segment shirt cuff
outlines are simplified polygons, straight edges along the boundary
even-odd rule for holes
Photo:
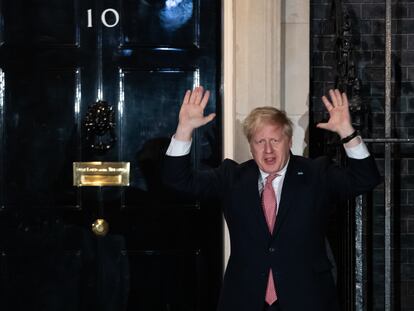
[[[174,136],[173,136],[166,152],[166,155],[174,157],[183,156],[189,154],[191,149],[192,141],[184,141],[176,140]]]
[[[370,156],[370,154],[367,147],[364,142],[363,142],[361,137],[359,137],[361,141],[361,142],[359,145],[352,147],[349,148],[344,146],[345,151],[348,157],[354,159],[364,159]]]

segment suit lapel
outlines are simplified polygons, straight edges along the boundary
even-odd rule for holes
[[[243,196],[247,202],[242,202],[247,204],[248,212],[252,217],[252,219],[257,226],[254,226],[253,230],[254,230],[253,234],[256,235],[257,233],[257,227],[259,227],[259,232],[265,235],[266,238],[270,238],[271,235],[268,229],[265,217],[262,209],[261,198],[259,192],[258,185],[259,177],[260,173],[258,168],[254,161],[252,161],[252,165],[249,167],[248,172],[246,176],[246,180],[242,184],[242,189],[239,190],[245,194]]]
[[[277,236],[278,233],[283,224],[284,221],[289,213],[298,206],[293,202],[297,202],[297,197],[301,192],[305,180],[304,171],[300,169],[296,160],[295,156],[291,155],[286,173],[283,184],[282,192],[277,214],[275,228],[273,233],[273,237]]]

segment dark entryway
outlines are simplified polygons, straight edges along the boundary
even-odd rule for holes
[[[220,1],[202,0],[107,0],[2,0],[0,16],[0,179],[0,310],[180,310],[214,310],[222,274],[221,215],[214,202],[197,202],[177,198],[162,187],[159,174],[163,154],[175,129],[179,108],[184,91],[200,84],[213,91],[208,110],[220,112],[219,90],[220,84]],[[72,164],[76,161],[129,161],[131,166],[130,187],[73,187],[72,182]],[[221,117],[209,126],[197,131],[194,137],[194,167],[215,166],[221,158]],[[114,113],[114,126],[91,138],[84,123],[90,107],[100,100],[106,102]],[[109,233],[102,238],[91,232],[91,224],[99,216],[109,221]]]

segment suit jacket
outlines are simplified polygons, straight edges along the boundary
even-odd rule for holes
[[[297,156],[291,155],[283,185],[274,232],[270,235],[261,205],[258,183],[260,173],[257,164],[252,160],[239,164],[231,160],[225,160],[218,168],[204,171],[196,171],[191,168],[190,155],[178,157],[166,156],[163,177],[167,185],[181,192],[200,197],[217,197],[221,200],[223,211],[229,230],[231,245],[231,253],[225,273],[218,306],[218,311],[263,311],[269,268],[273,271],[279,303],[283,311],[330,311],[339,310],[336,294],[336,290],[331,272],[332,267],[326,253],[325,238],[329,211],[336,200],[343,200],[371,190],[380,182],[379,174],[374,160],[371,156],[362,160],[349,159],[348,168],[340,168],[332,164],[326,156],[312,160]]]

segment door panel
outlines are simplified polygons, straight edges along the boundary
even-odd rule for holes
[[[78,78],[78,74],[75,69],[38,70],[31,72],[10,69],[5,74],[6,87],[4,117],[3,148],[4,169],[1,180],[4,181],[2,200],[1,204],[7,209],[21,205],[29,205],[35,207],[46,207],[67,205],[78,206],[75,189],[71,188],[71,179],[62,186],[60,178],[63,172],[60,170],[76,158],[76,140],[72,146],[67,146],[76,130],[75,126],[77,115],[75,110],[76,104],[76,82]],[[72,195],[66,197],[62,196],[62,187],[72,190]],[[11,100],[13,104],[8,104]]]
[[[14,1],[2,1],[3,33],[3,38],[5,38],[5,43],[10,46],[55,46],[78,47],[79,43],[81,27],[80,20],[79,0],[64,1],[32,0],[28,1],[20,0]]]
[[[121,151],[122,156],[132,160],[131,165],[131,188],[137,188],[135,199],[129,196],[130,202],[126,201],[125,205],[141,203],[145,204],[145,201],[152,201],[157,198],[161,198],[159,191],[160,183],[159,174],[154,174],[154,159],[160,159],[160,154],[154,154],[166,145],[166,139],[175,129],[175,125],[171,120],[178,120],[180,101],[175,100],[181,96],[179,87],[184,85],[191,89],[194,78],[194,72],[186,72],[175,70],[162,71],[126,70],[121,81],[124,91],[124,115],[121,127],[121,136],[128,143],[122,144]]]
[[[200,21],[199,16],[200,4],[200,0],[188,1],[164,1],[160,0],[156,1],[139,1],[130,0],[122,2],[122,12],[127,16],[122,24],[123,32],[121,45],[125,47],[149,46],[160,47],[184,47],[188,48],[194,45],[198,46],[199,42],[199,31]],[[203,5],[207,6],[204,1]],[[180,6],[176,4],[180,2]]]
[[[136,307],[146,310],[197,310],[202,303],[201,299],[201,291],[200,280],[195,272],[200,269],[200,257],[195,253],[181,253],[155,252],[153,253],[136,253],[130,254],[130,259],[138,262],[137,269],[131,272],[132,283],[137,285],[131,288],[131,296]]]
[[[7,310],[155,310],[211,310],[215,308],[221,276],[221,215],[216,202],[201,202],[177,196],[162,185],[160,175],[163,156],[176,127],[181,100],[185,90],[201,84],[212,91],[208,112],[221,112],[218,97],[220,85],[220,1],[202,0],[163,1],[157,0],[85,0],[3,0],[0,4],[0,39],[3,43],[0,47],[0,163],[0,308]],[[76,161],[128,161],[131,165],[130,187],[72,187],[72,163]],[[106,101],[114,110],[116,140],[107,151],[92,149],[84,119],[97,100]],[[192,166],[202,168],[217,165],[221,156],[220,118],[195,133],[193,139]],[[104,218],[109,224],[109,234],[100,237],[91,232],[91,223],[98,218]],[[108,135],[97,138],[107,142]]]

